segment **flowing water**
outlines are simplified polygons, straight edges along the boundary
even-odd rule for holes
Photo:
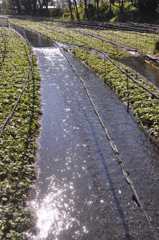
[[[83,85],[78,77],[58,48],[57,48],[50,42],[45,42],[38,36],[30,34],[29,39],[37,56],[41,75],[41,92],[42,108],[41,133],[39,139],[39,147],[38,152],[39,160],[37,164],[39,171],[39,175],[36,183],[37,191],[35,199],[29,203],[30,207],[37,215],[37,223],[36,221],[37,233],[30,239],[43,240],[73,240],[77,239],[82,240],[143,239],[154,239],[154,236],[144,215],[144,213],[135,203],[132,198],[132,193],[130,187],[123,178],[116,156],[112,150],[97,116],[94,111]],[[68,57],[84,80],[103,120],[119,151],[124,164],[127,169],[154,230],[159,238],[159,152],[139,128],[131,115],[127,113],[126,108],[113,92],[103,82],[86,67],[72,56],[66,53]]]
[[[137,72],[138,72],[142,75],[149,81],[153,83],[153,84],[159,88],[159,69],[158,69],[154,67],[149,64],[145,63],[145,61],[140,57],[125,57],[127,58],[120,59],[120,62],[130,67]]]

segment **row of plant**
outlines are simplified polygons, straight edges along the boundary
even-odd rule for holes
[[[57,41],[67,44],[69,44],[77,46],[84,46],[88,43],[89,45],[89,43],[94,47],[101,51],[106,52],[110,55],[113,56],[124,57],[122,56],[127,56],[131,55],[127,52],[112,45],[112,44],[93,38],[86,36],[80,33],[75,32],[72,30],[64,28],[59,28],[52,25],[51,26],[47,26],[42,24],[41,23],[29,20],[13,20],[12,18],[11,23],[27,28],[31,30],[34,30],[50,37]]]
[[[0,45],[3,39],[4,33],[3,29],[1,29],[0,34]]]
[[[69,28],[70,29],[88,33],[95,35],[95,36],[104,38],[123,45],[136,49],[140,52],[144,54],[152,54],[156,53],[156,44],[158,41],[158,35],[156,34],[144,33],[127,31],[111,30],[103,30],[99,28],[95,29],[75,27],[77,26],[75,24],[74,26]],[[45,24],[56,27],[56,26],[63,27],[67,27],[67,23],[66,25],[61,25],[60,22],[56,21],[52,22],[53,21],[45,21]]]
[[[107,84],[109,84],[124,102],[128,100],[128,94],[129,96],[130,106],[133,110],[137,120],[149,133],[156,142],[159,142],[159,122],[158,118],[159,112],[159,107],[158,100],[152,98],[150,94],[140,87],[135,83],[129,80],[129,91],[126,90],[127,84],[127,77],[120,71],[110,62],[108,61],[105,63],[103,59],[96,55],[91,55],[90,50],[87,44],[83,44],[80,42],[84,41],[93,47],[102,50],[103,52],[107,52],[107,49],[103,43],[100,43],[100,41],[89,38],[86,38],[82,35],[76,33],[76,39],[78,36],[79,42],[71,42],[75,41],[68,35],[75,36],[75,32],[71,32],[67,29],[63,29],[63,34],[61,34],[61,29],[55,31],[52,30],[56,28],[50,28],[48,29],[42,25],[30,21],[26,23],[27,28],[28,26],[32,29],[36,28],[36,30],[47,36],[51,37],[52,39],[57,40],[62,42],[66,41],[68,45],[69,44],[78,45],[80,43],[83,50],[78,49],[74,48],[72,50],[76,57],[83,61],[90,67],[91,67],[94,72],[98,73]],[[137,79],[144,85],[153,92],[159,96],[159,93],[153,85],[141,79]],[[112,55],[113,49],[109,48],[108,52]],[[25,21],[21,22],[18,21],[18,24],[23,24],[25,27]],[[118,63],[123,69],[128,68]],[[131,72],[130,68],[128,72]]]
[[[34,164],[35,160],[36,140],[39,129],[40,99],[39,91],[40,85],[40,74],[38,69],[36,56],[33,56],[33,61],[32,70],[29,75],[29,81],[18,105],[12,117],[4,129],[3,135],[0,139],[0,221],[0,239],[25,239],[24,232],[31,228],[33,219],[30,212],[27,207],[26,201],[28,200],[28,196],[29,190],[31,190],[36,177],[36,173]],[[5,120],[12,110],[15,105],[19,95],[23,89],[27,73],[30,67],[31,59],[31,50],[24,40],[19,37],[13,30],[6,28],[6,36],[5,43],[2,44],[1,51],[5,48],[5,57],[0,70],[0,80],[1,84],[0,93],[0,126],[2,127]]]
[[[138,51],[143,53],[144,54],[150,54],[155,53],[156,50],[155,49],[156,43],[158,39],[157,35],[149,34],[146,33],[144,34],[139,33],[135,32],[116,31],[108,30],[94,30],[86,29],[84,30],[90,33],[110,40],[138,50]],[[81,30],[80,28],[79,30]]]
[[[0,68],[1,68],[3,60],[4,60],[4,55],[5,47],[2,46],[2,43],[5,43],[6,32],[4,27],[3,30],[1,27],[0,36]]]
[[[85,50],[77,49],[72,49],[70,50],[74,55],[74,56],[83,62],[102,78],[104,82],[110,86],[116,93],[123,102],[127,104],[129,100],[129,106],[133,111],[138,123],[148,132],[151,138],[159,145],[159,100],[154,98],[151,94],[144,90],[142,87],[135,83],[117,68],[113,64],[110,60],[106,61],[98,56],[93,55],[89,52]],[[146,82],[142,79],[138,77],[137,81],[144,85],[147,88],[154,93],[159,96],[159,92],[150,82]],[[123,65],[118,63],[119,66],[133,77],[135,78],[134,74],[133,74],[129,68]]]

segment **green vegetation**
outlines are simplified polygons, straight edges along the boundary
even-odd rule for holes
[[[21,98],[20,102],[11,119],[6,126],[3,134],[1,139],[0,137],[0,182],[0,239],[24,239],[23,233],[31,227],[32,223],[31,213],[28,210],[26,202],[28,199],[28,192],[32,187],[36,177],[34,162],[35,162],[36,139],[39,131],[40,96],[38,92],[40,87],[40,75],[37,66],[36,56],[33,57],[33,66],[32,71],[29,75],[29,81]],[[0,80],[1,84],[0,93],[0,126],[2,126],[6,118],[11,112],[15,104],[22,89],[23,89],[30,63],[30,50],[25,41],[21,39],[18,35],[11,30],[6,28],[6,38],[1,47],[1,51],[5,57],[0,59],[0,64],[1,68],[0,73]]]
[[[122,49],[114,46],[110,43],[91,37],[85,36],[84,32],[88,33],[93,34],[98,37],[98,36],[114,42],[116,43],[125,45],[126,47],[130,47],[136,49],[140,52],[144,54],[155,54],[158,52],[157,45],[158,38],[157,35],[148,33],[143,33],[123,31],[103,30],[92,30],[85,28],[80,28],[76,27],[70,28],[64,25],[61,26],[60,22],[56,21],[52,22],[53,21],[43,21],[39,22],[35,20],[29,20],[11,19],[10,22],[16,25],[33,30],[37,31],[54,39],[54,40],[68,44],[80,46],[86,46],[85,42],[89,44],[97,49],[105,52],[112,56],[125,57],[131,54]],[[75,32],[74,30],[79,30],[83,32],[83,34],[79,32]],[[81,43],[81,39],[84,43]]]
[[[92,34],[103,38],[108,39],[117,43],[122,44],[128,47],[130,47],[136,49],[140,52],[144,54],[151,54],[156,52],[156,50],[158,50],[156,46],[157,46],[157,37],[155,34],[143,33],[134,32],[122,31],[103,30],[94,30],[86,29],[87,33],[91,33]],[[112,50],[109,51],[112,52]]]
[[[94,38],[91,38],[76,32],[70,29],[62,28],[59,29],[58,26],[53,26],[49,27],[49,22],[47,22],[47,25],[39,24],[39,22],[34,22],[30,20],[22,21],[24,20],[13,20],[12,18],[11,23],[18,25],[25,28],[28,28],[28,30],[33,30],[42,33],[55,40],[63,43],[81,47],[85,47],[89,48],[88,44],[86,43],[91,44],[91,45],[99,50],[106,52],[111,55],[120,57],[125,56],[129,56],[131,55],[127,52],[121,49],[117,48],[111,44]]]

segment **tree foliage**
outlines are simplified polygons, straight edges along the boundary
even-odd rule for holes
[[[5,1],[3,2],[7,2],[8,6],[8,8],[12,9],[15,8],[16,8],[18,13],[20,13],[23,11],[21,10],[28,12],[34,12],[38,9],[36,8],[42,9],[43,7],[47,9],[48,9],[48,4],[52,2],[52,0],[7,0],[9,1]]]
[[[3,0],[3,4],[4,2],[6,7],[7,4],[9,9],[16,9],[18,13],[21,13],[22,11],[30,13],[32,12],[34,13],[38,9],[42,10],[44,8],[47,10],[50,3],[61,3],[61,8],[66,7],[68,8],[70,12],[70,17],[72,21],[75,17],[77,20],[80,20],[80,14],[79,12],[81,7],[81,5],[84,10],[84,19],[87,20],[94,18],[94,12],[97,20],[100,20],[100,12],[101,6],[109,6],[109,14],[113,13],[114,6],[118,6],[119,9],[121,14],[124,14],[124,9],[126,4],[130,4],[138,9],[139,13],[154,13],[156,10],[158,6],[159,2],[159,0],[55,0]],[[74,15],[75,12],[75,16]]]

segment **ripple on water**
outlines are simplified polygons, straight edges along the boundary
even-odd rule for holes
[[[36,199],[35,200],[31,202],[31,206],[35,211],[37,215],[37,227],[39,230],[39,234],[35,237],[34,235],[34,239],[46,239],[51,229],[51,235],[54,236],[54,239],[59,239],[57,238],[61,231],[64,231],[70,228],[73,223],[77,221],[76,218],[71,217],[71,212],[73,212],[75,207],[74,202],[73,195],[74,197],[74,192],[73,183],[67,184],[62,185],[62,181],[59,185],[58,183],[58,179],[57,179],[53,176],[50,177],[45,179],[50,182],[49,183],[47,190],[47,194],[42,198],[38,199],[38,194]],[[68,200],[66,193],[68,190],[70,194],[70,198]]]

